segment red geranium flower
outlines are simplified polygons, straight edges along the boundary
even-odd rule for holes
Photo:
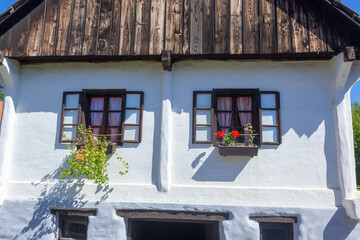
[[[218,139],[222,138],[224,135],[225,134],[221,131],[218,131],[217,136]]]
[[[235,138],[239,137],[241,135],[237,132],[239,131],[232,131],[232,136]]]

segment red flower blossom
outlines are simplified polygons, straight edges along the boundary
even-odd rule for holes
[[[239,131],[232,131],[232,136],[235,138],[239,137],[241,135],[237,132]]]
[[[222,138],[224,135],[225,134],[221,131],[218,131],[217,136],[218,139]]]

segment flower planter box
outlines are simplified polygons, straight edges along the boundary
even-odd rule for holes
[[[249,156],[254,157],[252,156],[257,156],[258,152],[258,146],[254,145],[247,146],[243,145],[231,146],[218,145],[219,153],[220,155],[225,156]]]
[[[116,150],[116,148],[117,144],[115,143],[109,142],[107,149],[107,150],[106,154],[108,155],[112,155]],[[83,146],[85,145],[81,143],[77,143],[76,146],[77,150],[78,150]]]

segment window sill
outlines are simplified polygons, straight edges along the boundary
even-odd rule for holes
[[[109,142],[107,149],[107,150],[106,154],[109,155],[113,155],[111,154],[115,153],[117,144],[112,142]],[[81,143],[76,143],[76,147],[78,151],[82,146],[86,145],[85,144]]]
[[[223,156],[249,156],[254,157],[252,156],[257,156],[258,152],[258,146],[253,144],[249,146],[245,146],[244,144],[239,144],[235,146],[227,146],[219,144],[218,146],[217,146],[219,150],[219,154]]]

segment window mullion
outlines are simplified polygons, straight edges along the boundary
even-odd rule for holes
[[[108,116],[109,100],[109,96],[108,94],[104,96],[104,105],[103,114],[104,114],[103,118],[103,122],[102,126],[103,130],[100,132],[105,135],[107,134],[108,122]]]
[[[232,120],[232,128],[233,132],[235,130],[237,131],[239,127],[238,124],[238,115],[237,100],[237,96],[235,95],[236,96],[232,96],[232,115],[233,113]]]

